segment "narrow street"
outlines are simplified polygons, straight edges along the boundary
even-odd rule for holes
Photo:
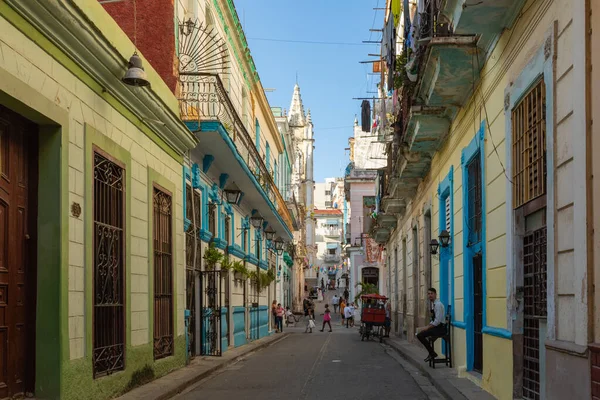
[[[316,304],[317,312],[317,327],[312,334],[304,333],[305,323],[302,316],[296,327],[284,328],[284,332],[293,332],[290,336],[275,344],[248,357],[199,383],[173,399],[186,400],[206,398],[218,400],[240,396],[246,399],[274,400],[279,399],[342,399],[346,400],[391,399],[408,399],[415,400],[428,398],[408,372],[393,358],[386,353],[385,347],[376,340],[361,342],[357,327],[353,328],[342,327],[339,315],[333,316],[332,324],[333,332],[329,333],[327,327],[324,332],[319,332],[322,316],[323,304]]]

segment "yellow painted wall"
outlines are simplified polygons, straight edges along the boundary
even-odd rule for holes
[[[565,20],[560,11],[569,6],[567,0],[530,0],[523,8],[524,13],[514,26],[514,32],[506,31],[500,38],[481,74],[482,78],[477,87],[475,99],[471,98],[458,114],[451,127],[449,136],[434,157],[429,174],[424,178],[415,197],[400,220],[386,247],[392,254],[398,249],[398,269],[399,291],[402,292],[402,237],[407,236],[407,279],[411,278],[412,264],[412,248],[411,241],[413,220],[417,220],[422,230],[424,223],[423,207],[426,203],[431,202],[431,215],[432,237],[437,236],[439,216],[438,184],[446,177],[450,167],[454,166],[454,231],[452,239],[454,244],[454,311],[456,320],[462,321],[464,312],[463,287],[463,228],[461,152],[473,138],[482,120],[487,119],[484,144],[486,157],[485,163],[487,274],[487,326],[507,329],[506,250],[506,210],[505,206],[507,181],[503,166],[506,162],[504,103],[504,89],[520,74],[532,55],[543,45],[544,35],[551,27],[555,19]],[[500,399],[511,399],[513,387],[512,341],[484,334],[483,387]],[[454,327],[454,366],[461,369],[466,367],[466,331]],[[439,259],[432,256],[432,283],[439,291]],[[428,255],[428,244],[421,241],[421,255]],[[485,109],[482,105],[482,92],[485,99]],[[419,265],[424,266],[422,258]]]

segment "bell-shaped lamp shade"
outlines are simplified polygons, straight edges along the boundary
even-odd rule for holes
[[[274,242],[276,251],[280,252],[280,251],[282,252],[284,247],[284,243],[282,239],[279,236]]]
[[[264,220],[263,217],[258,214],[257,214],[254,216],[250,217],[250,222],[255,229],[260,229],[262,225]]]
[[[266,239],[269,240],[273,240],[275,233],[276,233],[274,229],[269,225],[264,231]]]
[[[131,86],[140,87],[148,86],[150,84],[148,80],[142,64],[142,59],[138,55],[136,51],[129,60],[128,69],[125,75],[122,79],[124,83]]]
[[[448,246],[450,242],[450,236],[448,231],[446,230],[444,230],[440,233],[439,238],[440,242],[442,247],[444,248],[448,247]]]
[[[224,192],[226,199],[229,204],[238,204],[241,195],[241,191],[236,189],[225,189]]]
[[[437,239],[432,239],[430,242],[430,254],[433,255],[437,254],[438,249],[439,247],[439,243]]]

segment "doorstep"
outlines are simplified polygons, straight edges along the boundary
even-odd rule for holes
[[[239,347],[226,350],[221,357],[214,357],[200,356],[193,359],[190,364],[153,381],[132,390],[115,400],[166,400],[171,398],[187,388],[212,374],[232,364],[253,352],[262,349],[278,342],[287,337],[290,333],[282,333],[280,334],[272,334]]]
[[[456,400],[494,400],[496,398],[478,386],[469,379],[463,378],[459,378],[456,370],[440,364],[435,368],[430,368],[428,364],[423,361],[426,355],[425,349],[420,346],[398,338],[391,337],[384,339],[384,342],[397,352],[401,357],[420,370],[433,384],[440,393],[447,399]]]

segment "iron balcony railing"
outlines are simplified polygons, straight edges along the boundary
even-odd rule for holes
[[[323,228],[322,232],[324,236],[333,237],[341,237],[341,228]]]
[[[258,151],[251,136],[242,120],[238,114],[218,74],[199,72],[180,72],[180,80],[181,88],[179,102],[181,118],[185,121],[218,121],[223,125],[238,152],[246,163],[248,167],[267,195],[269,200],[276,209],[287,225],[289,229],[293,229],[292,220],[285,201],[275,184],[273,166],[267,167],[262,156]]]
[[[339,262],[341,258],[339,257],[342,257],[338,254],[332,254],[324,253],[326,254],[322,254],[322,259],[326,262]]]
[[[450,36],[452,32],[451,26],[440,17],[441,6],[442,0],[424,0],[423,12],[419,13],[419,18],[417,32],[417,40],[424,40],[429,38],[445,36]]]

